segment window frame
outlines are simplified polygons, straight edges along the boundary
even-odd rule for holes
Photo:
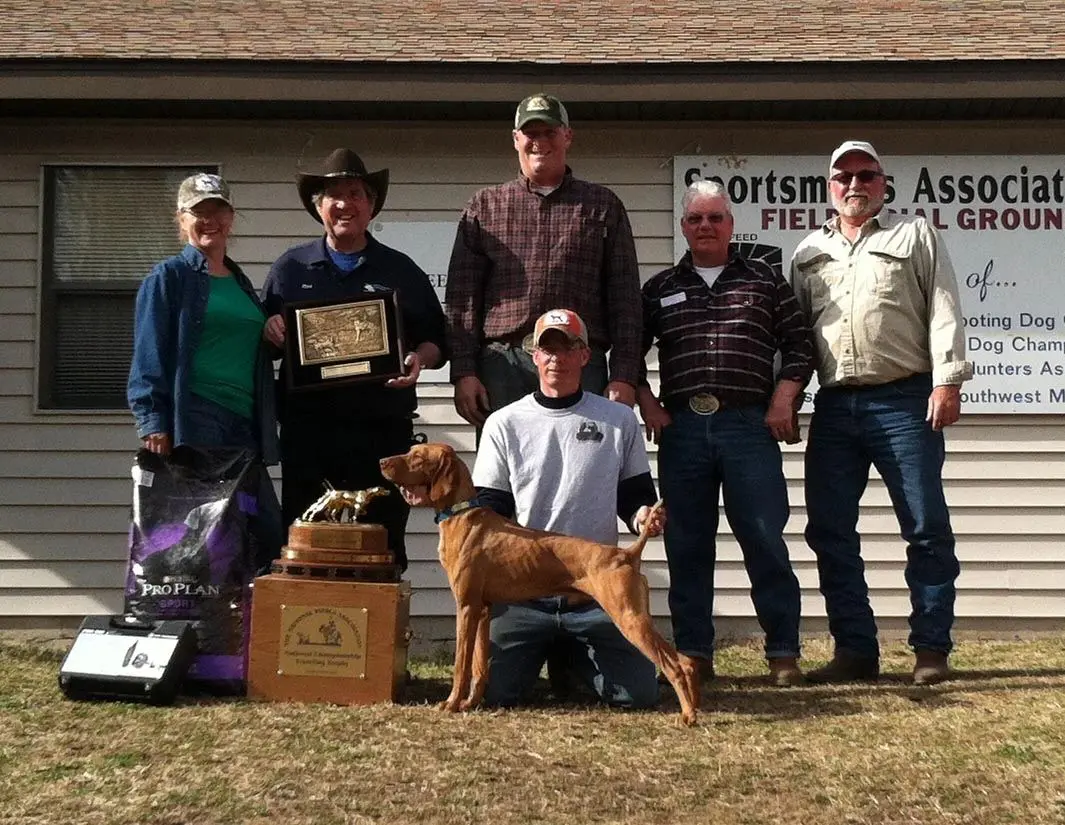
[[[58,306],[60,293],[124,296],[134,296],[154,261],[150,263],[139,278],[116,278],[101,282],[84,280],[60,282],[54,276],[54,244],[55,232],[54,209],[56,171],[64,169],[187,169],[189,174],[199,171],[221,174],[222,164],[217,161],[201,162],[182,160],[163,161],[89,160],[49,161],[40,163],[39,184],[38,258],[35,349],[33,387],[34,414],[53,416],[86,416],[109,417],[125,421],[130,413],[126,404],[114,407],[64,407],[57,404],[55,376],[58,345]],[[176,198],[176,191],[169,195]]]

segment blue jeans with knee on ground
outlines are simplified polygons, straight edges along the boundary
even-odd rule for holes
[[[488,685],[485,700],[487,705],[508,707],[517,705],[526,700],[551,650],[561,653],[570,673],[604,702],[615,707],[630,708],[649,708],[657,705],[659,697],[655,666],[623,636],[602,608],[594,602],[568,607],[563,597],[553,597],[517,603],[493,605],[490,631],[491,653]]]

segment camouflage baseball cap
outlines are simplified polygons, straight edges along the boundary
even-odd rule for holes
[[[220,200],[232,207],[232,198],[229,186],[218,174],[199,173],[186,178],[179,187],[177,199],[177,211],[185,211],[206,200]]]
[[[514,129],[520,129],[530,122],[541,121],[553,126],[569,127],[569,117],[565,107],[558,98],[544,93],[539,93],[525,98],[519,104],[516,111]]]

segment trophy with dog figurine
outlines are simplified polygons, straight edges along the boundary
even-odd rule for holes
[[[285,575],[298,575],[320,578],[371,581],[399,581],[400,572],[393,554],[388,548],[387,531],[382,525],[362,521],[372,501],[390,494],[389,489],[378,487],[355,491],[337,490],[326,480],[326,491],[289,527],[288,544],[283,548],[281,558],[273,564],[272,572]]]
[[[389,549],[386,528],[366,520],[372,502],[391,493],[384,486],[354,491],[338,490],[325,481],[326,490],[289,528],[288,542],[269,574],[255,580],[252,610],[252,639],[249,652],[248,696],[275,701],[310,701],[359,704],[396,700],[405,686],[411,584],[400,580],[401,571]]]

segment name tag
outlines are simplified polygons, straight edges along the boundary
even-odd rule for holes
[[[663,308],[667,307],[686,301],[686,295],[683,291],[660,299],[660,306]]]

